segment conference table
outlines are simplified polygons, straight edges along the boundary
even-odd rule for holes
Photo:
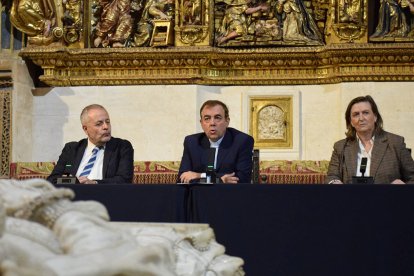
[[[117,185],[56,185],[72,188],[76,195],[75,200],[96,200],[105,205],[113,221],[200,223],[208,223],[214,230],[218,242],[226,247],[226,254],[243,258],[245,262],[244,268],[246,275],[261,276],[272,276],[283,275],[290,276],[319,275],[336,276],[371,275],[379,276],[414,275],[414,185],[365,185],[269,184],[236,185],[224,184],[211,185],[133,184],[119,184]]]

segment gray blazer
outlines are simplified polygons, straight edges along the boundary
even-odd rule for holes
[[[407,149],[403,137],[384,131],[379,135],[375,135],[374,145],[372,151],[370,174],[374,179],[374,183],[379,184],[388,184],[396,179],[400,179],[406,183],[414,183],[414,162],[409,149]],[[345,183],[352,183],[352,176],[356,176],[357,166],[357,156],[359,148],[358,141],[351,141],[346,138],[335,143],[331,159],[329,164],[327,176],[324,182],[328,183],[333,180],[338,179]]]

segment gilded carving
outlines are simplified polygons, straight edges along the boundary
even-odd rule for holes
[[[73,47],[81,47],[83,46],[82,42],[83,38],[83,12],[82,14],[83,6],[83,0],[62,0],[63,8],[63,15],[62,19],[63,23],[63,38],[66,44]]]
[[[219,1],[215,3],[216,33],[216,41],[215,45],[219,47],[232,47],[236,46],[241,47],[280,45],[323,45],[322,36],[315,22],[301,0],[273,0],[267,1],[237,0],[224,0],[223,2]]]
[[[375,31],[370,37],[370,41],[380,41],[378,42],[387,41],[414,41],[414,0],[381,0],[378,15],[378,23],[376,27]]]
[[[212,23],[210,14],[212,10],[212,1],[208,0],[176,0],[176,7],[179,7],[175,15],[175,20],[176,24],[175,29],[175,46],[206,46],[210,45],[212,37],[212,28],[210,27]]]
[[[93,47],[124,47],[131,33],[132,27],[132,19],[130,13],[131,0],[97,0],[94,11],[94,17],[97,18],[93,31]]]
[[[203,2],[200,0],[184,0],[182,3],[182,13],[183,25],[201,25],[202,23],[202,19],[203,15],[205,12],[205,7],[203,10]]]
[[[28,46],[59,46],[63,45],[71,47],[83,47],[82,41],[83,33],[83,17],[82,10],[83,0],[13,0],[10,10],[10,20],[13,26],[28,36]]]
[[[324,32],[325,28],[326,25],[325,25],[327,17],[327,13],[329,9],[329,4],[330,0],[310,0],[306,1],[306,0],[303,2],[308,2],[307,6],[311,6],[312,16],[315,21],[321,32]]]
[[[10,19],[13,25],[28,36],[28,46],[44,46],[80,48],[106,47],[117,48],[151,46],[155,47],[188,46],[201,46],[250,48],[258,46],[310,46],[343,43],[368,43],[368,15],[376,14],[371,20],[377,20],[375,29],[369,38],[369,42],[393,42],[400,41],[407,42],[414,41],[414,0],[381,0],[372,4],[368,13],[368,0],[180,0],[13,0],[10,7]]]
[[[181,47],[160,49],[147,47],[119,48],[74,49],[70,48],[25,48],[19,53],[22,57],[29,58],[36,64],[44,68],[44,73],[39,79],[52,86],[105,85],[175,84],[236,85],[272,85],[315,84],[337,83],[345,81],[376,81],[380,80],[401,81],[413,81],[414,43],[391,44],[335,44],[330,46],[316,47],[237,49],[224,49],[209,47]]]
[[[293,111],[292,96],[268,96],[266,97],[252,97],[250,100],[250,107],[251,111],[250,118],[250,133],[255,140],[255,148],[292,148],[293,144],[292,132],[293,126]]]
[[[342,23],[357,23],[355,24],[361,23],[363,14],[359,11],[361,11],[361,3],[363,6],[363,2],[360,0],[339,0],[339,5],[338,9],[339,17],[339,22]]]
[[[174,28],[175,6],[174,0],[147,0],[140,19],[134,31],[133,42],[132,40],[131,46],[172,46],[174,43]]]
[[[325,34],[325,39],[327,44],[336,43],[366,43],[368,39],[368,0],[331,0],[327,21],[327,30]]]
[[[57,13],[58,11],[58,4],[56,0],[13,0],[10,12],[10,19],[13,25],[19,30],[29,36],[28,41],[29,44],[38,45],[48,45],[60,39],[64,33],[61,25],[59,26],[60,21]]]
[[[0,178],[7,177],[9,176],[9,166],[11,159],[11,107],[12,85],[13,85],[11,77],[0,77],[0,129],[1,133],[0,140],[0,151],[1,155],[0,158],[1,162],[0,171]]]
[[[369,43],[367,31],[368,13],[368,0],[224,0],[217,1],[175,0],[13,0],[10,11],[13,24],[29,35],[29,46],[19,51],[22,57],[31,60],[43,69],[42,81],[51,86],[92,85],[186,84],[225,85],[276,85],[336,83],[346,81],[410,81],[414,79],[413,67],[414,45],[412,38],[413,28],[409,23],[404,28],[407,37],[396,36],[401,32],[388,32],[370,38],[370,42],[389,41],[394,43]],[[411,12],[413,0],[401,0],[396,11],[403,10],[407,21],[414,22]],[[393,0],[379,2],[371,7],[381,14],[392,14],[386,8]],[[380,19],[384,26],[400,26],[392,25],[403,17]],[[326,41],[324,45],[316,31],[324,29]],[[27,16],[29,12],[38,16],[39,22]],[[30,32],[36,22],[41,27],[36,32]]]

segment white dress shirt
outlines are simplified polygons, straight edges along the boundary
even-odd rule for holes
[[[367,163],[366,170],[364,174],[364,176],[370,176],[370,175],[371,155],[374,144],[374,141],[375,137],[373,136],[369,142],[370,144],[371,142],[371,147],[369,151],[367,152],[362,142],[359,138],[357,135],[358,144],[359,142],[358,161],[356,175],[357,176],[362,176],[361,172],[360,171],[361,161],[363,157],[367,158]]]
[[[101,147],[97,153],[97,156],[93,167],[90,173],[87,177],[88,179],[93,180],[102,180],[103,176],[103,166],[104,152],[105,146]],[[88,138],[88,144],[87,148],[86,148],[82,159],[76,174],[77,178],[81,174],[84,168],[87,164],[92,154],[92,150],[97,146],[92,143],[91,143]]]
[[[210,143],[210,148],[214,148],[216,149],[215,153],[214,168],[215,169],[216,169],[217,159],[219,146],[222,141],[224,137],[225,136],[221,137],[218,141],[214,142],[210,140],[209,139]],[[201,173],[200,177],[203,178],[207,177],[206,176],[206,173]]]

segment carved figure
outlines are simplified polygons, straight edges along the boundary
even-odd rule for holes
[[[275,106],[268,106],[262,109],[259,114],[258,127],[258,135],[259,139],[281,139],[285,138],[286,129],[285,118],[285,114],[283,110],[279,107],[274,105]]]
[[[63,8],[63,15],[62,19],[63,23],[64,33],[63,39],[70,45],[81,40],[82,32],[83,28],[82,11],[81,13],[82,7],[82,0],[62,0]]]
[[[58,38],[58,32],[53,33],[54,28],[57,27],[56,4],[54,0],[13,0],[10,15],[11,24],[19,30],[29,36],[28,43],[36,45],[48,45]]]
[[[274,18],[276,19],[270,20],[257,20],[255,26],[255,32],[257,36],[265,36],[273,38],[275,38],[278,40],[282,37],[282,33],[279,24],[280,26],[278,19]]]
[[[104,276],[119,275],[227,275],[244,275],[242,268],[243,261],[239,258],[224,255],[224,247],[214,242],[214,232],[206,225],[197,227],[196,225],[143,225],[135,223],[109,223],[106,209],[99,203],[93,201],[75,202],[69,201],[74,195],[70,189],[56,189],[49,182],[39,179],[32,179],[20,182],[13,180],[0,180],[0,269],[3,275],[19,275],[23,276],[46,275],[57,275],[61,276],[72,275]]]
[[[263,11],[267,11],[269,7],[266,3],[261,3],[253,7],[249,7],[251,0],[225,0],[227,7],[221,25],[220,32],[217,39],[217,45],[221,45],[228,41],[248,34],[248,29],[250,25],[251,21],[248,16],[256,12]]]
[[[340,0],[339,5],[339,22],[344,23],[353,23],[357,24],[360,23],[359,14],[361,10],[361,0]]]
[[[319,31],[315,23],[305,9],[301,0],[277,0],[276,8],[278,13],[282,14],[283,22],[283,39],[285,42],[304,43],[314,42],[318,43],[322,43],[322,39]]]
[[[410,30],[408,34],[407,33],[407,37],[412,38],[414,38],[414,0],[402,0],[401,3],[402,7],[404,8],[408,8],[410,13],[409,17],[410,23]]]
[[[168,22],[173,23],[174,16],[175,12],[174,7],[174,0],[149,0],[145,6],[143,11],[142,16],[138,24],[136,32],[134,36],[134,42],[131,44],[134,46],[149,46],[154,27],[154,20],[160,20]]]
[[[185,0],[183,4],[183,24],[186,25],[197,25],[201,24],[202,1],[200,0]]]
[[[224,15],[221,24],[218,29],[218,35],[216,41],[217,46],[248,46],[261,45],[265,46],[272,45],[295,44],[306,45],[322,45],[322,37],[314,21],[305,8],[301,0],[268,0],[263,2],[250,0],[225,0],[226,6],[224,10]]]
[[[402,6],[404,7],[408,7],[412,15],[413,13],[414,15],[414,0],[402,0]]]
[[[379,19],[378,24],[374,33],[370,38],[376,40],[387,40],[390,38],[405,38],[410,36],[412,37],[414,33],[410,32],[414,26],[414,20],[413,16],[414,12],[413,0],[381,0],[381,3],[379,11]],[[411,12],[406,14],[406,11]],[[409,18],[406,16],[409,15]]]
[[[81,25],[82,21],[81,16],[81,1],[79,0],[62,0],[62,3],[64,7],[65,12],[64,13],[64,17],[68,20],[70,20],[73,25]]]
[[[414,0],[401,0],[401,7],[406,10],[408,9],[409,10],[409,14],[407,11],[408,21],[409,22],[408,24],[410,29],[407,35],[408,38],[414,38]]]
[[[99,0],[98,5],[98,15],[99,19],[95,31],[95,37],[93,43],[95,47],[124,47],[127,40],[131,34],[132,26],[132,19],[130,14],[131,2],[130,0]]]

